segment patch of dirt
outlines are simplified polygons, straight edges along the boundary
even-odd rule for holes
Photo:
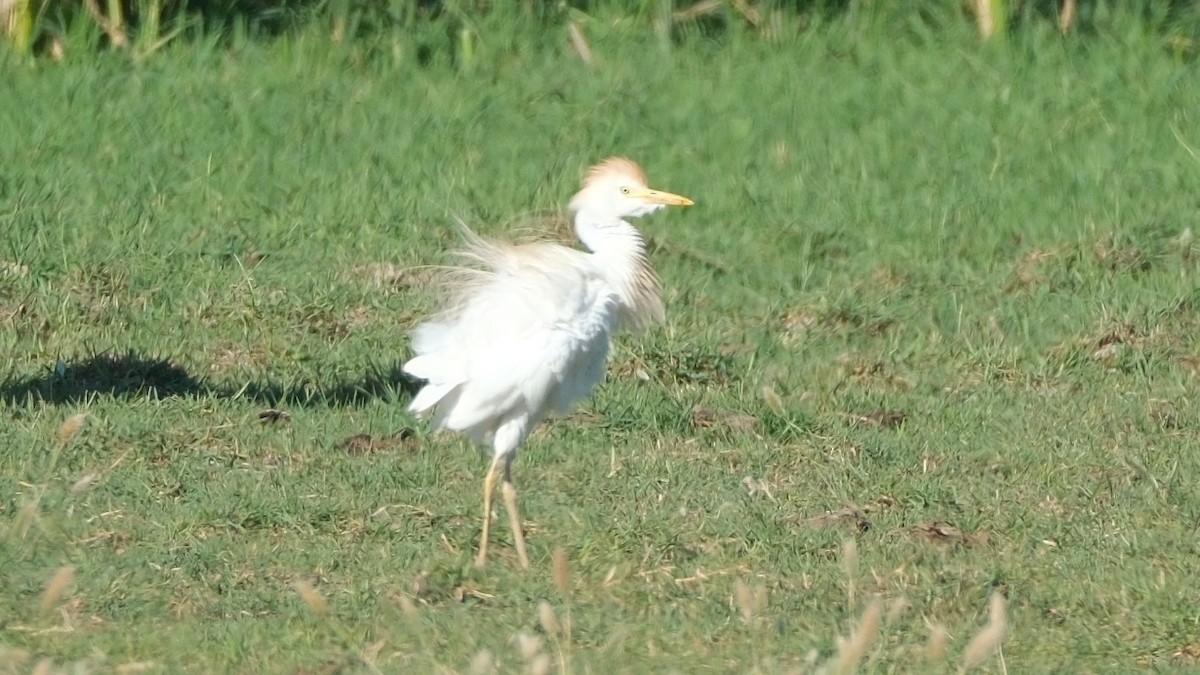
[[[79,312],[94,321],[101,321],[120,309],[128,301],[129,279],[126,272],[118,270],[112,270],[103,265],[78,268],[72,271],[67,282],[69,294]]]
[[[834,511],[828,512],[807,518],[803,523],[809,527],[820,529],[845,525],[853,526],[856,531],[862,533],[868,531],[871,525],[865,516],[865,512],[853,506]]]
[[[908,284],[908,278],[902,274],[889,267],[881,267],[872,272],[869,279],[871,287],[888,293],[894,292]]]
[[[1172,401],[1161,399],[1151,399],[1148,403],[1147,418],[1156,426],[1160,429],[1166,431],[1176,431],[1181,429],[1183,425]]]
[[[1135,246],[1122,240],[1118,235],[1108,234],[1098,240],[1092,247],[1093,258],[1097,264],[1112,271],[1142,272],[1150,269],[1152,265],[1151,257]]]
[[[212,373],[219,374],[230,372],[238,368],[246,368],[263,367],[271,360],[267,349],[257,348],[246,349],[230,343],[220,343],[210,351],[210,363],[209,368]]]
[[[647,359],[647,364],[657,375],[660,381],[669,384],[685,384],[689,383],[721,385],[729,382],[730,368],[730,360],[717,354],[710,354],[697,351],[680,351],[673,353],[661,353],[650,355]]]
[[[364,433],[356,434],[348,437],[339,442],[336,447],[351,455],[373,454],[398,449],[403,449],[411,452],[417,450],[420,445],[420,440],[415,431],[407,427],[395,433],[377,437]]]
[[[376,288],[425,288],[434,283],[439,277],[439,268],[426,266],[408,267],[402,267],[389,262],[381,262],[362,265],[352,268],[347,276],[353,279],[363,279],[369,285]]]
[[[748,495],[752,498],[759,494],[764,495],[771,500],[775,501],[773,493],[773,485],[765,479],[756,479],[751,476],[746,476],[740,483],[746,488]]]
[[[896,373],[889,365],[877,359],[873,359],[861,354],[846,352],[839,356],[837,360],[839,378],[866,387],[878,387],[890,390],[910,390],[913,385],[912,381],[905,377]]]
[[[824,528],[848,525],[852,526],[860,533],[868,531],[871,526],[867,516],[895,505],[896,501],[890,497],[884,496],[865,506],[849,505],[835,511],[830,511],[803,519],[800,524],[813,528]]]
[[[855,425],[862,426],[890,429],[898,427],[903,424],[907,417],[906,413],[902,411],[880,409],[865,415],[846,413],[842,415]]]
[[[957,545],[968,547],[985,542],[987,538],[987,534],[977,533],[967,533],[949,524],[938,521],[934,521],[913,526],[910,531],[933,543]]]
[[[1099,330],[1055,345],[1047,352],[1051,359],[1071,361],[1078,359],[1086,359],[1105,367],[1116,367],[1121,361],[1121,357],[1132,349],[1136,353],[1158,353],[1183,364],[1176,356],[1186,353],[1186,339],[1183,335],[1190,335],[1187,329],[1168,330],[1160,326],[1151,326],[1149,330],[1144,330],[1128,323],[1113,323],[1105,321]]]
[[[790,345],[802,336],[818,326],[819,318],[817,311],[812,308],[800,308],[788,312],[782,319],[781,341],[786,345]]]
[[[1179,663],[1190,665],[1195,665],[1200,663],[1200,642],[1195,642],[1186,645],[1177,650],[1172,654],[1172,658]]]
[[[1046,263],[1058,257],[1065,249],[1050,250],[1035,249],[1023,255],[1016,263],[1012,277],[1006,284],[1004,290],[1009,292],[1038,285],[1045,281],[1045,269]]]
[[[345,337],[354,331],[369,323],[367,318],[370,313],[364,306],[357,309],[351,310],[342,317],[327,309],[293,312],[293,320],[309,333],[331,337]]]
[[[27,276],[29,271],[27,266],[12,261],[0,260],[0,277],[23,278]]]
[[[833,333],[859,332],[871,337],[877,337],[882,335],[895,325],[895,321],[889,318],[878,316],[847,308],[826,308],[802,307],[787,312],[781,320],[781,340],[786,345],[790,345],[806,333],[821,330]]]
[[[752,432],[759,426],[759,419],[754,416],[710,408],[697,403],[690,411],[690,420],[693,428],[702,429],[718,428],[738,432]]]
[[[338,675],[342,673],[348,673],[355,672],[356,664],[352,662],[338,659],[331,659],[316,667],[312,668],[301,666],[296,669],[296,675]]]
[[[268,409],[258,413],[258,418],[263,425],[272,425],[280,423],[285,423],[291,421],[291,414],[286,411],[272,409]]]

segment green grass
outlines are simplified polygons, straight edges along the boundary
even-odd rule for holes
[[[735,30],[715,40],[688,33],[676,41],[601,20],[584,25],[601,68],[588,70],[559,36],[481,31],[477,63],[462,64],[440,52],[420,67],[421,33],[334,42],[318,27],[270,41],[173,44],[135,68],[118,55],[6,68],[6,98],[22,105],[0,119],[0,512],[0,668],[24,673],[42,660],[102,673],[124,666],[159,672],[467,672],[487,649],[502,672],[529,670],[515,635],[538,636],[554,668],[574,672],[809,672],[835,655],[874,595],[908,608],[885,620],[864,661],[875,672],[923,670],[930,624],[948,629],[947,672],[983,625],[994,590],[1009,599],[1004,662],[1010,672],[1104,672],[1195,667],[1197,661],[1200,326],[1195,230],[1200,224],[1200,98],[1194,67],[1131,15],[1093,35],[1063,40],[1048,23],[981,46],[969,22],[937,28],[859,24],[851,14],[769,43]],[[521,573],[501,518],[492,565],[473,569],[485,456],[452,438],[432,437],[406,413],[405,331],[432,308],[418,266],[443,262],[459,218],[489,235],[542,225],[566,203],[588,163],[616,152],[639,159],[655,185],[693,197],[698,205],[641,222],[668,293],[669,324],[617,342],[607,381],[577,414],[542,426],[515,463],[535,569]],[[537,617],[543,599],[570,625],[569,638],[546,635]],[[569,601],[555,588],[550,555],[561,547],[570,563]],[[62,566],[75,566],[71,584],[41,612],[45,586]],[[80,411],[89,415],[79,435],[60,439],[62,424]],[[854,539],[858,562],[848,572],[842,544]],[[273,425],[259,419],[268,408],[288,413]],[[297,591],[309,582],[328,608]]]

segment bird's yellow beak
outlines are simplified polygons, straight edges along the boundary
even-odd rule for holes
[[[683,196],[667,192],[646,188],[642,188],[634,192],[633,196],[647,203],[677,206],[689,206],[694,204],[693,200]]]

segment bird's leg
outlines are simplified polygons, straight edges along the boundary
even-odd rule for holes
[[[502,493],[508,513],[514,540],[519,560],[523,568],[528,569],[530,565],[528,560],[522,528],[517,506],[517,498],[516,489],[511,478],[511,463],[515,453],[507,455],[504,468],[504,478],[502,486]]]
[[[491,512],[491,505],[493,493],[499,470],[500,457],[496,456],[493,460],[484,481],[483,490],[483,519],[481,539],[478,553],[475,563],[476,567],[483,567],[486,563],[488,544],[490,532]]]

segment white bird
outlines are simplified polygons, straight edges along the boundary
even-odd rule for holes
[[[411,336],[415,356],[402,366],[405,372],[427,381],[411,402],[409,410],[422,415],[433,413],[432,428],[460,432],[478,444],[491,447],[494,455],[483,485],[483,524],[476,565],[482,567],[487,560],[492,496],[500,467],[504,465],[502,491],[521,566],[529,566],[510,470],[518,447],[548,413],[565,413],[602,379],[611,336],[618,327],[641,329],[665,317],[658,278],[648,263],[643,236],[624,218],[644,216],[668,205],[686,206],[694,203],[689,198],[648,188],[642,168],[629,159],[614,156],[588,170],[581,189],[570,201],[576,235],[589,252],[544,242],[517,245],[487,240],[467,232],[466,249],[458,253],[471,265],[449,268],[442,282],[447,304],[439,314],[414,329]]]

